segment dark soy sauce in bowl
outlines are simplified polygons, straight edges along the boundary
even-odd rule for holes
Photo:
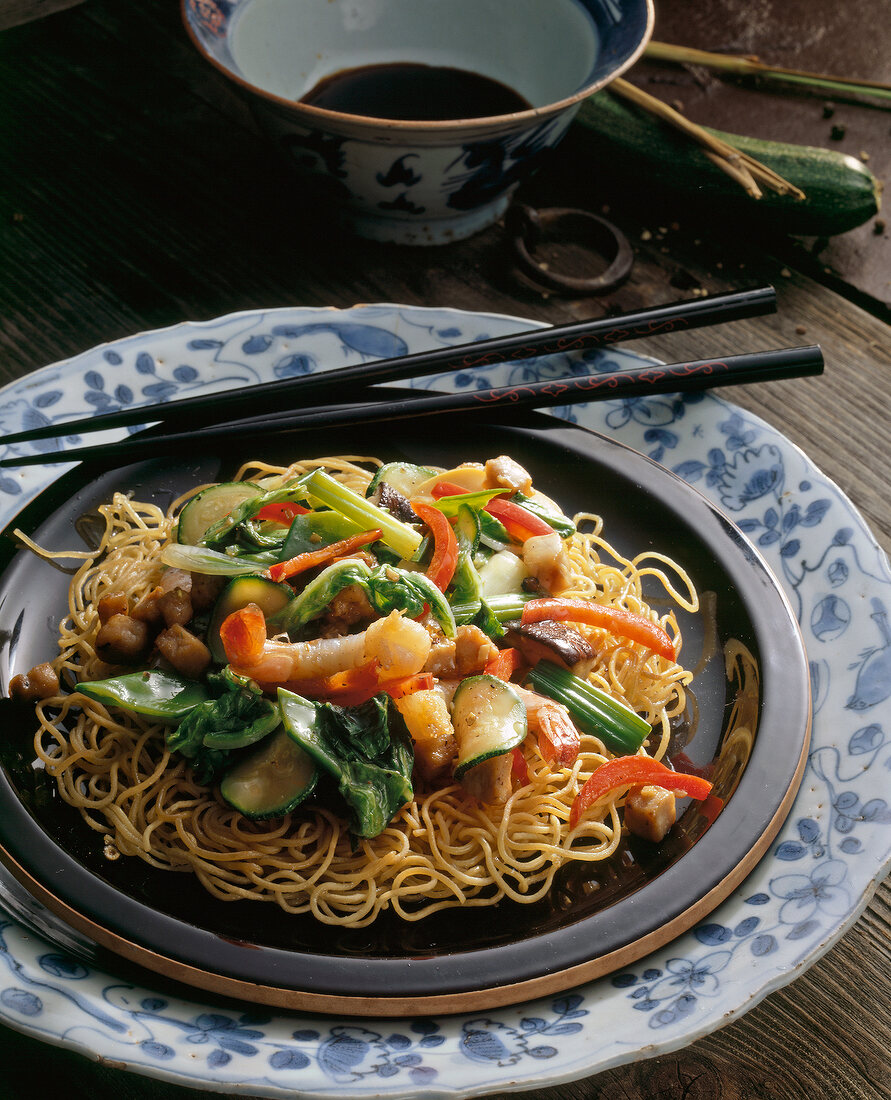
[[[467,70],[408,62],[372,64],[341,70],[323,79],[301,98],[299,102],[342,113],[402,121],[438,121],[496,116],[531,109],[531,104],[512,88],[492,78]]]

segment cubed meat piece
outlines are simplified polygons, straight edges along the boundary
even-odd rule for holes
[[[530,475],[519,463],[507,456],[501,456],[486,461],[485,468],[486,479],[485,484],[487,488],[507,488],[514,492],[519,492],[527,496],[532,493],[532,480]]]
[[[156,586],[136,602],[129,614],[132,618],[150,626],[159,626],[163,621],[160,603],[163,593],[160,586]]]
[[[99,658],[111,665],[131,665],[141,663],[147,655],[151,645],[151,636],[148,626],[145,622],[126,614],[115,614],[101,627],[97,635],[95,649]]]
[[[595,651],[588,641],[576,630],[564,623],[550,620],[531,623],[514,622],[508,623],[505,639],[507,644],[519,650],[527,664],[534,667],[540,661],[546,659],[558,664],[583,678],[589,673],[596,659]]]
[[[431,648],[424,670],[431,672],[439,678],[463,678],[483,671],[487,662],[498,654],[498,649],[481,629],[472,624],[465,624],[458,627],[454,639],[438,638]]]
[[[188,679],[199,679],[211,663],[211,654],[206,645],[198,638],[179,624],[174,624],[160,633],[155,641],[158,651],[170,665]]]
[[[207,611],[212,607],[230,578],[223,576],[217,576],[192,572],[190,596],[194,613]]]
[[[657,843],[663,839],[676,820],[676,800],[672,791],[656,786],[645,785],[632,788],[627,795],[624,810],[624,824],[631,833],[644,839]]]
[[[104,625],[113,615],[120,614],[127,614],[129,611],[129,601],[126,595],[121,594],[102,597],[99,601],[97,607],[97,611],[100,623]]]
[[[175,587],[163,593],[158,601],[163,621],[166,626],[185,625],[193,618],[193,608],[189,592],[179,587]]]
[[[334,596],[328,606],[324,617],[316,620],[318,636],[327,638],[338,637],[355,632],[358,627],[367,625],[377,616],[361,586],[357,585],[348,585]]]
[[[163,623],[167,626],[186,623],[192,618],[193,610],[191,602],[192,575],[186,571],[178,569],[169,569],[163,573],[157,586],[138,601],[131,613],[133,617],[152,625],[159,625]]]
[[[9,685],[9,691],[10,697],[30,701],[35,701],[52,697],[59,693],[60,684],[57,672],[50,663],[42,663],[32,668],[25,674],[19,674],[12,678]]]
[[[488,759],[465,772],[460,781],[466,794],[485,804],[501,804],[507,801],[512,792],[511,774],[513,761],[512,754],[508,752]]]

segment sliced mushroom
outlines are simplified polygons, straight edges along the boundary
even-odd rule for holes
[[[589,673],[596,659],[596,652],[587,640],[576,630],[564,623],[551,620],[523,624],[520,620],[507,624],[505,641],[520,651],[528,665],[534,666],[544,659],[552,661],[582,677]]]

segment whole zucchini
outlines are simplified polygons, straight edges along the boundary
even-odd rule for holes
[[[707,158],[699,145],[648,113],[604,89],[583,102],[574,122],[576,136],[582,139],[586,156],[596,163],[596,177],[620,183],[624,189],[630,187],[663,206],[660,196],[679,214],[699,208],[722,214],[730,220],[738,218],[785,234],[827,237],[848,231],[875,217],[880,207],[880,184],[862,162],[848,155],[827,149],[776,142],[713,130],[708,131],[766,165],[806,194],[804,201],[765,190],[761,199],[754,199]]]

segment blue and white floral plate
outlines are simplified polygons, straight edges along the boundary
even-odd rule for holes
[[[84,945],[0,871],[0,980],[0,1019],[15,1029],[146,1074],[197,1087],[273,1097],[465,1097],[577,1079],[621,1063],[677,1049],[730,1021],[820,957],[855,921],[891,862],[891,814],[886,799],[891,740],[880,711],[891,694],[891,574],[887,560],[849,500],[792,444],[762,421],[713,394],[612,401],[553,410],[558,416],[604,433],[654,458],[697,487],[745,531],[777,574],[797,613],[811,660],[814,718],[808,769],[791,813],[770,851],[739,889],[701,924],[633,967],[560,996],[482,1014],[403,1020],[337,1019],[206,1002],[200,994],[122,978],[82,962]],[[147,403],[508,333],[530,326],[520,318],[380,304],[347,310],[289,309],[242,313],[119,340],[42,370],[0,390],[0,432],[124,405]],[[605,370],[639,363],[639,357],[613,349],[581,356],[550,358],[423,382],[436,389],[512,383],[574,370]],[[0,527],[68,466],[12,469],[0,478]]]

